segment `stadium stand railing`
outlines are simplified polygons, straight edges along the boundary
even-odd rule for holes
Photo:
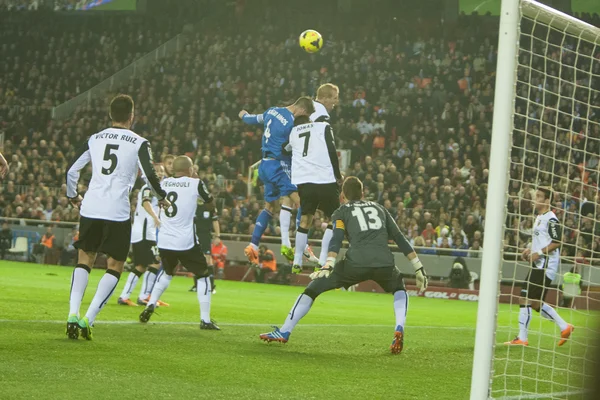
[[[65,119],[72,115],[78,107],[84,104],[88,104],[91,100],[105,95],[109,92],[125,85],[133,78],[135,78],[158,60],[174,54],[184,46],[185,36],[183,33],[177,35],[154,50],[141,57],[132,63],[85,92],[57,106],[52,109],[52,119]]]

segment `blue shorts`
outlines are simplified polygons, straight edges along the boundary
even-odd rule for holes
[[[267,159],[263,159],[259,166],[258,171],[259,177],[264,184],[264,197],[265,201],[270,202],[277,200],[281,197],[289,195],[292,193],[297,191],[297,187],[291,183],[291,171],[290,162]]]

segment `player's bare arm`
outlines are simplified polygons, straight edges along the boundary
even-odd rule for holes
[[[154,222],[157,228],[160,228],[161,223],[159,218],[156,214],[152,206],[151,202],[149,198],[144,198],[143,203],[143,207],[146,212],[150,215]]]
[[[67,186],[67,191],[66,195],[73,206],[79,208],[83,197],[78,192],[78,183],[80,176],[80,171],[91,161],[91,157],[87,140],[78,150],[70,164],[67,168],[66,176]]]

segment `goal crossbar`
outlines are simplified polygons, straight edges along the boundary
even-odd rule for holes
[[[520,8],[522,15],[526,16],[551,27],[556,30],[567,33],[571,35],[595,44],[600,44],[600,29],[578,19],[540,3],[530,0],[521,0]]]

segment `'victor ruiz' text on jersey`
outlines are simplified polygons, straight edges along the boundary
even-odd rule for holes
[[[125,221],[130,219],[130,206],[129,195],[134,185],[139,168],[148,185],[155,193],[158,199],[162,199],[166,194],[160,187],[160,183],[152,164],[152,155],[149,142],[129,129],[111,127],[91,136],[88,140],[78,151],[74,159],[66,171],[67,197],[74,198],[78,196],[77,186],[81,171],[90,161],[92,165],[92,177],[81,205],[80,215],[88,218],[112,221]]]

